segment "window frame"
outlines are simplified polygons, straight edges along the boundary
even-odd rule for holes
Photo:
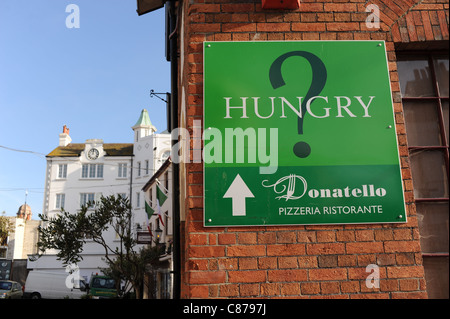
[[[58,171],[57,178],[60,179],[66,179],[67,177],[67,168],[68,164],[58,164]]]
[[[85,180],[92,179],[103,179],[104,177],[104,164],[95,164],[83,163],[82,166],[81,175],[81,179]]]
[[[443,184],[448,190],[449,176],[449,140],[446,133],[444,110],[444,103],[449,103],[449,96],[441,95],[438,80],[435,61],[442,57],[449,58],[449,51],[433,51],[397,51],[397,61],[409,61],[422,58],[428,62],[431,84],[434,91],[434,96],[422,96],[424,97],[404,96],[401,91],[401,100],[403,108],[403,115],[405,108],[405,102],[431,102],[436,105],[438,118],[439,134],[441,141],[440,145],[432,145],[410,146],[408,142],[408,157],[412,174],[415,175],[411,166],[411,156],[423,151],[438,151],[443,155],[444,159],[445,171],[447,175],[447,185]],[[448,197],[415,197],[415,202],[417,206],[422,204],[427,206],[433,204],[444,204],[449,205],[449,195],[444,193]],[[430,262],[439,258],[447,258],[448,264],[449,252],[424,252],[422,248],[421,254],[424,261],[425,268],[425,261]],[[400,85],[401,79],[400,72],[397,68],[399,83]],[[433,212],[428,212],[423,209],[424,217],[426,213],[433,214]],[[409,125],[405,117],[405,126]],[[419,234],[422,228],[419,223]],[[413,189],[416,189],[416,184]]]
[[[64,209],[65,203],[65,193],[58,193],[57,195],[56,193],[55,208],[58,209]]]
[[[407,97],[401,96],[402,104],[405,102],[416,101],[429,101],[436,102],[437,111],[439,123],[439,131],[442,143],[438,146],[408,146],[409,155],[410,154],[415,151],[428,150],[443,150],[447,175],[449,177],[449,143],[445,129],[445,123],[443,111],[443,101],[449,102],[449,96],[441,96],[437,79],[435,68],[434,58],[441,56],[448,56],[449,55],[448,51],[410,51],[404,52],[402,51],[397,53],[397,61],[399,58],[423,56],[427,58],[430,68],[430,72],[432,84],[435,94],[435,96],[421,97]],[[438,198],[415,198],[415,202],[424,202],[449,201],[449,197],[442,197]]]

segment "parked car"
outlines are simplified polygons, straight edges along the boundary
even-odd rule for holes
[[[113,298],[117,297],[117,293],[116,284],[114,279],[110,277],[101,275],[92,275],[89,286],[89,294],[90,298],[95,299]]]
[[[21,299],[23,296],[23,289],[21,284],[17,282],[8,280],[0,280],[0,299]]]
[[[66,298],[73,299],[79,299],[84,295],[86,295],[86,283],[83,277],[78,280],[73,280],[68,273],[58,272],[35,271],[34,270],[29,272],[25,285],[24,294],[25,298],[38,299],[62,299]]]

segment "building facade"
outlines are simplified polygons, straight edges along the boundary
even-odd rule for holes
[[[171,160],[169,157],[148,181],[142,189],[145,195],[145,200],[149,208],[147,208],[148,218],[148,230],[150,234],[150,241],[149,245],[154,246],[159,245],[161,249],[161,254],[159,258],[159,265],[150,269],[146,268],[147,272],[146,277],[146,288],[144,294],[144,298],[153,299],[173,299],[173,214],[172,206],[173,200],[172,196],[173,192],[173,179],[171,165]],[[162,197],[163,203],[160,202],[160,197]]]
[[[129,198],[133,214],[132,227],[133,233],[142,227],[146,228],[147,220],[144,208],[144,197],[141,189],[150,176],[159,168],[165,155],[167,141],[171,136],[167,134],[156,134],[156,128],[152,125],[147,110],[143,109],[136,124],[132,128],[134,132],[134,143],[104,143],[102,139],[90,139],[83,143],[72,143],[68,128],[64,126],[63,131],[59,136],[59,146],[47,155],[46,183],[44,197],[43,214],[49,218],[57,216],[63,209],[68,212],[78,212],[82,206],[92,201],[98,201],[102,196],[121,195]],[[82,276],[88,277],[97,271],[106,264],[100,259],[104,256],[104,250],[99,244],[87,241],[83,251],[83,259],[78,265]],[[28,263],[28,269],[35,270],[65,271],[60,261],[56,260],[56,251],[48,251],[38,258],[31,258]],[[103,235],[111,247],[120,244],[113,230],[109,230]]]
[[[448,39],[449,4],[447,0],[403,1],[292,1],[298,4],[294,9],[285,7],[282,1],[239,0],[233,1],[177,1],[177,9],[172,11],[171,19],[176,26],[179,56],[177,77],[173,79],[177,91],[178,125],[193,134],[197,121],[204,121],[204,41],[334,41],[377,40],[385,43],[400,163],[407,222],[378,224],[216,227],[204,227],[204,168],[202,163],[192,161],[179,163],[180,218],[181,250],[180,256],[181,298],[343,298],[347,299],[374,298],[384,299],[419,298],[448,298],[448,174],[449,170],[448,143]],[[374,273],[369,266],[378,268],[379,285],[367,285],[366,279]],[[190,150],[191,160],[195,154],[194,146]]]

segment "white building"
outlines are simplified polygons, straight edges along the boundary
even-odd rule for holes
[[[150,277],[153,277],[154,286],[150,285],[146,285],[146,289],[144,289],[144,299],[173,299],[173,290],[171,286],[173,278],[172,273],[173,267],[172,242],[173,238],[172,203],[173,183],[171,159],[169,157],[148,181],[142,189],[145,193],[145,198],[150,207],[155,211],[153,215],[149,220],[149,225],[152,235],[152,245],[161,245],[166,249],[160,257],[161,263],[157,269],[151,269],[146,274],[146,282],[151,282]],[[158,189],[167,196],[163,204],[158,206]]]
[[[47,155],[46,181],[43,208],[43,214],[49,217],[54,217],[63,209],[68,212],[77,212],[83,204],[93,200],[98,201],[101,196],[118,195],[128,196],[132,207],[133,217],[132,225],[134,230],[141,229],[147,229],[147,216],[145,212],[144,194],[141,190],[150,177],[155,173],[169,155],[170,151],[170,134],[156,134],[156,128],[152,125],[147,110],[143,109],[137,122],[132,128],[134,132],[134,143],[104,143],[102,139],[90,139],[83,143],[72,143],[68,128],[64,125],[63,132],[59,136],[59,146]],[[105,267],[105,263],[101,259],[104,255],[104,248],[93,242],[88,242],[84,247],[82,256],[83,260],[78,264],[81,275],[87,278],[93,273],[99,272],[99,267]],[[61,262],[57,260],[55,251],[48,251],[38,259],[32,258],[28,263],[28,269],[59,271],[65,271]],[[116,234],[112,230],[104,235],[111,245],[118,244]]]

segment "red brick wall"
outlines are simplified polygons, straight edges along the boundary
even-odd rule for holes
[[[183,35],[179,83],[183,118],[186,127],[192,132],[193,121],[202,119],[203,70],[202,41],[322,40],[385,40],[387,48],[405,193],[408,220],[407,224],[250,227],[203,228],[203,182],[202,163],[184,163],[182,180],[185,191],[181,200],[184,213],[183,229],[184,239],[182,250],[182,298],[272,297],[317,298],[427,298],[425,284],[414,199],[396,64],[395,47],[401,42],[404,46],[422,44],[426,47],[439,40],[448,40],[448,1],[387,0],[367,2],[362,0],[308,1],[302,0],[300,9],[286,11],[262,10],[260,0],[194,0],[183,2],[181,31]],[[367,29],[365,22],[367,15],[364,8],[371,3],[378,5],[381,11],[381,24],[379,30]],[[366,288],[366,266],[370,264],[378,264],[380,271],[380,288]]]

